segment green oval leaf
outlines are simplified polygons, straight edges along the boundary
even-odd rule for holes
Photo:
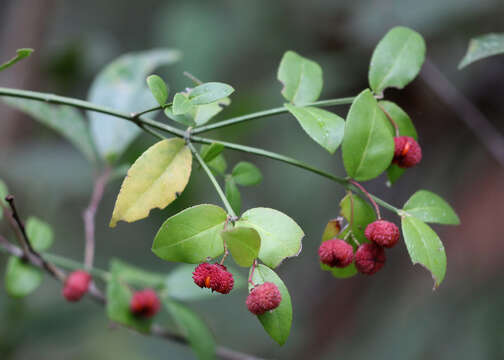
[[[213,160],[218,156],[221,154],[225,147],[222,144],[218,143],[213,143],[201,149],[201,156],[203,160],[207,163],[211,162]]]
[[[295,104],[302,104],[316,101],[320,95],[323,86],[322,71],[321,67],[315,62],[303,57],[292,51],[287,51],[283,56],[278,70],[277,77],[279,81],[283,84],[282,94],[285,99]]]
[[[406,216],[402,218],[402,230],[405,242],[411,259],[414,265],[418,263],[430,271],[435,283],[435,288],[439,286],[443,280],[446,272],[446,254],[442,243],[437,234],[426,224],[417,218],[410,216]]]
[[[207,164],[214,174],[223,175],[225,174],[227,167],[227,163],[222,153],[218,155],[213,159],[208,161],[207,160]],[[204,157],[207,153],[209,150],[210,145],[202,145],[200,151],[201,156]]]
[[[182,115],[190,111],[193,107],[187,95],[182,93],[176,93],[173,100],[173,105],[171,109],[172,114],[175,115]]]
[[[32,246],[36,251],[41,252],[45,251],[50,248],[53,242],[54,235],[51,226],[45,222],[35,217],[29,217],[26,222],[26,232]]]
[[[471,39],[468,47],[467,52],[464,57],[458,65],[458,69],[460,70],[476,61],[492,56],[500,54],[504,54],[504,33],[491,33],[483,35]]]
[[[343,140],[342,149],[343,160],[345,168],[349,176],[359,181],[364,181],[372,179],[380,175],[390,164],[392,160],[394,151],[394,143],[393,136],[389,129],[388,119],[378,105],[370,91],[366,89],[357,96],[352,105],[348,114],[345,129],[345,135]]]
[[[262,179],[262,175],[260,170],[256,166],[249,162],[242,161],[236,164],[232,171],[232,176],[236,183],[242,186],[252,186],[261,183]]]
[[[215,116],[219,113],[227,106],[231,103],[231,99],[227,97],[214,102],[209,104],[201,105],[196,105],[192,106],[188,111],[181,115],[174,115],[171,108],[165,108],[165,115],[169,118],[184,125],[189,126],[200,126],[206,123]]]
[[[148,86],[152,94],[160,106],[164,106],[167,102],[169,93],[168,88],[164,80],[160,76],[156,75],[149,75],[146,80]]]
[[[182,304],[163,298],[163,301],[167,309],[173,318],[182,335],[188,340],[190,346],[195,353],[198,359],[203,360],[211,360],[216,359],[216,345],[212,334],[210,330],[197,314]]]
[[[156,106],[156,102],[145,83],[145,78],[159,66],[172,64],[178,61],[181,56],[179,51],[167,49],[156,49],[147,51],[130,53],[121,56],[110,63],[97,75],[91,86],[88,98],[90,102],[127,113],[133,113]],[[91,122],[91,133],[99,153],[102,158],[112,161],[117,159],[142,130],[135,124],[109,115],[93,112],[87,112]]]
[[[191,105],[201,105],[213,103],[219,100],[227,97],[234,92],[234,88],[227,84],[216,82],[209,82],[198,86],[192,89],[189,93],[189,97]]]
[[[416,32],[406,27],[393,27],[380,41],[374,51],[371,60],[369,71],[369,83],[372,90],[376,93],[382,93],[387,87],[393,87],[401,89],[413,80],[418,74],[425,59],[426,46],[422,36]]]
[[[2,71],[10,67],[19,61],[31,55],[31,54],[34,50],[30,48],[22,48],[16,50],[16,56],[12,58],[4,63],[0,64],[0,71]]]
[[[21,259],[11,256],[8,261],[6,270],[5,281],[6,290],[9,295],[13,297],[23,297],[28,295],[37,289],[43,281],[43,274],[41,270],[33,266],[23,262]]]
[[[269,267],[274,268],[278,266],[285,258],[297,256],[301,250],[301,241],[304,235],[303,231],[295,221],[281,212],[270,208],[253,208],[244,213],[237,223],[238,226],[250,227],[255,229],[259,234],[261,238],[261,248],[259,254],[259,258]]]
[[[225,195],[231,206],[233,210],[236,214],[240,214],[241,212],[241,195],[239,190],[236,184],[234,179],[231,176],[227,175],[225,179]]]
[[[367,225],[376,220],[376,215],[372,206],[365,200],[357,194],[350,195],[346,195],[340,202],[341,214],[350,224],[352,215],[352,198],[353,200],[353,224],[351,228],[353,234],[357,239],[359,243],[364,243],[369,242],[364,234]],[[344,236],[349,229],[350,231],[350,225],[349,227],[339,236]]]
[[[326,149],[329,153],[333,154],[341,143],[344,134],[345,122],[342,118],[335,114],[319,108],[311,107],[298,107],[287,104],[285,106],[289,111],[298,121],[304,130],[313,140]]]
[[[226,212],[221,208],[217,206],[208,204],[203,204],[186,209],[179,213],[167,219],[163,224],[156,235],[153,243],[152,250],[157,256],[164,260],[169,261],[191,263],[200,263],[204,261],[208,258],[215,258],[224,252],[222,239],[219,233],[223,230],[227,217]]]
[[[268,334],[280,345],[284,345],[289,336],[292,323],[292,308],[291,299],[287,288],[284,283],[276,273],[266,266],[259,264],[256,268],[252,277],[252,281],[257,285],[267,282],[272,282],[277,286],[282,296],[282,300],[280,304],[277,308],[262,315],[257,316],[262,325]],[[249,285],[249,289],[250,291],[253,285]]]
[[[425,222],[444,224],[449,225],[456,225],[460,224],[460,220],[455,212],[447,202],[439,196],[431,192],[424,190],[420,190],[413,194],[404,206],[404,210],[409,214]]]
[[[192,159],[191,153],[182,139],[176,138],[160,141],[149,148],[139,157],[131,167],[118,195],[110,223],[110,227],[115,227],[116,223],[121,220],[131,222],[147,217],[151,209],[156,208],[163,209],[174,200],[183,191],[187,184],[191,173]]]
[[[261,239],[257,231],[253,228],[241,227],[235,227],[233,229],[222,231],[221,235],[227,246],[233,258],[238,265],[244,267],[250,267],[258,256],[261,244]]]

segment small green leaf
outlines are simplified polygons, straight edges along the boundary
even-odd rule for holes
[[[158,273],[150,272],[132,265],[126,263],[121,260],[115,258],[111,260],[111,266],[117,274],[119,274],[121,280],[127,284],[141,287],[156,288],[164,288],[165,283],[166,279],[166,275]]]
[[[342,228],[342,218],[337,218],[329,221],[326,226],[323,233],[322,238],[322,242],[338,237],[336,236],[341,232]]]
[[[207,164],[212,171],[216,174],[220,175],[224,175],[227,169],[227,163],[224,156],[220,154],[212,160],[208,161]],[[209,145],[202,145],[200,151],[201,154],[203,158],[203,156],[208,150]]]
[[[233,177],[227,175],[225,179],[225,195],[231,206],[233,210],[236,214],[240,214],[241,212],[241,195]]]
[[[222,111],[224,107],[229,105],[232,101],[227,97],[214,102],[209,104],[201,105],[191,106],[190,110],[185,113],[181,115],[174,115],[171,108],[169,107],[165,109],[165,115],[169,118],[184,125],[189,126],[200,126],[206,123],[215,116]]]
[[[21,259],[11,256],[8,261],[6,271],[5,284],[7,292],[11,297],[23,297],[28,295],[37,289],[43,281],[43,274],[41,270],[33,266],[23,262]]]
[[[406,216],[402,218],[402,230],[407,248],[413,264],[418,263],[430,271],[435,282],[435,287],[438,287],[443,280],[446,272],[446,254],[442,243],[437,234],[426,224],[417,218],[410,216]]]
[[[323,86],[322,71],[321,67],[315,62],[303,57],[292,51],[287,51],[283,56],[278,71],[277,78],[283,85],[282,94],[285,99],[297,105],[303,104],[316,101],[320,95]]]
[[[252,186],[261,183],[262,179],[262,175],[260,170],[256,166],[248,162],[242,161],[235,165],[232,171],[232,177],[236,183],[242,186]]]
[[[208,146],[201,149],[201,156],[206,163],[208,163],[215,159],[217,156],[221,154],[225,147],[222,144],[218,143],[213,143]]]
[[[45,222],[35,217],[29,217],[26,222],[26,232],[32,246],[36,251],[41,252],[45,251],[49,249],[53,242],[54,235],[51,226]]]
[[[88,126],[84,118],[78,110],[69,106],[49,104],[34,100],[7,98],[1,99],[8,105],[17,109],[29,115],[37,121],[55,131],[68,140],[73,145],[91,162],[96,162],[96,154],[95,147],[92,140]]]
[[[220,233],[223,228],[227,218],[226,212],[218,206],[207,204],[200,205],[188,208],[177,214],[167,219],[160,228],[153,242],[152,251],[159,257],[164,260],[169,261],[191,263],[199,263],[204,261],[208,258],[215,258],[224,252],[222,239]]]
[[[420,190],[411,196],[411,198],[404,204],[404,210],[409,214],[425,222],[438,223],[440,224],[455,225],[461,224],[457,215],[450,205],[443,199],[439,196],[431,192],[424,190]]]
[[[145,83],[145,78],[161,65],[168,65],[176,63],[181,57],[180,51],[168,49],[153,49],[147,51],[128,53],[121,56],[110,63],[96,76],[89,91],[88,100],[94,104],[101,105],[126,113],[133,113],[156,106],[156,101]],[[135,138],[143,131],[135,124],[113,116],[89,111],[88,115],[91,121],[91,133],[99,154],[110,162],[117,160]]]
[[[34,50],[30,48],[22,48],[16,50],[16,56],[7,61],[7,62],[0,64],[0,71],[2,71],[8,68],[16,63],[21,60],[31,55],[31,54]]]
[[[261,248],[259,253],[259,257],[268,267],[275,268],[286,258],[297,256],[301,250],[301,241],[304,236],[304,232],[294,220],[281,212],[270,208],[254,208],[245,212],[237,223],[238,226],[251,227],[257,230],[261,238]]]
[[[149,75],[146,80],[148,86],[152,93],[152,94],[160,106],[164,106],[168,99],[169,91],[167,86],[164,80],[160,76],[156,75]]]
[[[370,91],[366,89],[357,96],[352,105],[348,114],[345,129],[345,135],[343,140],[342,149],[343,160],[345,168],[349,176],[359,181],[364,181],[372,179],[380,175],[390,164],[392,160],[394,152],[394,143],[393,136],[389,129],[389,121],[377,103]]]
[[[282,296],[282,300],[280,304],[277,308],[262,315],[257,316],[262,325],[268,334],[280,345],[284,345],[289,336],[292,323],[292,308],[291,299],[287,288],[284,283],[276,273],[266,266],[259,264],[256,268],[253,275],[252,281],[257,285],[267,282],[272,282],[277,286]],[[251,290],[252,285],[249,285],[249,290]]]
[[[261,239],[258,233],[255,229],[244,227],[235,227],[234,229],[222,231],[221,235],[235,261],[239,266],[246,267],[250,267],[258,256],[261,243]]]
[[[116,223],[121,220],[131,222],[147,217],[151,209],[156,208],[163,209],[177,198],[184,189],[188,182],[191,173],[192,159],[191,153],[183,139],[175,138],[160,141],[152,146],[141,155],[131,167],[118,195],[110,223],[110,227],[115,227]]]
[[[7,186],[0,178],[0,221],[3,217],[3,207],[8,205],[7,204],[5,200],[5,197],[9,194]]]
[[[229,85],[223,83],[215,82],[209,82],[198,86],[192,89],[189,93],[189,98],[192,105],[201,105],[213,103],[217,101],[227,97],[233,93],[234,89]]]
[[[286,104],[286,106],[289,111],[298,121],[304,130],[313,140],[326,149],[329,153],[333,154],[342,142],[344,133],[345,122],[342,118],[335,114],[319,108],[311,107],[297,107],[292,105]]]
[[[111,268],[111,275],[107,283],[106,295],[107,297],[106,308],[108,318],[112,321],[125,326],[133,328],[142,333],[148,333],[152,323],[152,319],[139,317],[132,314],[130,310],[130,304],[133,293],[130,287],[122,277],[120,271],[122,266],[112,263]]]
[[[216,359],[216,345],[212,333],[205,323],[201,320],[199,316],[187,307],[179,303],[164,298],[163,301],[167,309],[173,318],[182,335],[188,339],[189,344],[199,360],[211,360]]]
[[[173,100],[173,105],[171,110],[174,116],[175,115],[182,115],[188,112],[192,109],[193,105],[191,104],[187,95],[182,93],[176,93]]]
[[[457,69],[461,70],[472,63],[485,58],[496,55],[500,54],[504,54],[504,33],[491,33],[483,35],[470,39],[469,46],[466,54],[459,64]]]
[[[402,89],[417,76],[425,59],[426,46],[422,36],[416,32],[406,27],[393,27],[380,41],[374,51],[371,60],[369,71],[369,83],[372,90],[376,93],[382,93],[386,88],[391,87]]]

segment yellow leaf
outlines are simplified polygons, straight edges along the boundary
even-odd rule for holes
[[[191,173],[192,159],[190,150],[182,139],[175,138],[160,141],[149,148],[136,160],[129,170],[117,198],[110,223],[110,227],[115,227],[116,223],[121,220],[128,222],[133,222],[147,217],[151,209],[156,208],[163,209],[174,200],[183,191],[187,184]]]

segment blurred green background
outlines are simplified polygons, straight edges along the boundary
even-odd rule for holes
[[[504,171],[473,133],[421,78],[402,91],[388,90],[386,95],[409,113],[418,129],[425,156],[420,166],[409,171],[393,188],[387,188],[383,177],[367,184],[368,190],[399,207],[417,189],[427,189],[446,197],[461,217],[461,227],[434,227],[444,242],[448,258],[447,276],[441,287],[433,292],[431,276],[420,267],[411,265],[404,244],[389,252],[387,266],[375,276],[340,280],[319,269],[316,252],[325,223],[339,214],[338,202],[345,193],[335,183],[287,165],[228,151],[224,152],[231,166],[239,160],[253,161],[265,174],[261,186],[242,189],[243,208],[270,206],[291,215],[305,230],[302,255],[283,264],[278,271],[292,294],[294,317],[291,335],[285,347],[276,346],[244,305],[246,291],[189,304],[209,323],[219,344],[268,358],[289,359],[504,359],[504,290],[502,283],[504,245],[501,227]],[[489,58],[458,72],[457,67],[471,37],[490,32],[504,32],[504,2],[500,0],[427,0],[337,1],[333,0],[175,1],[89,0],[85,1],[0,0],[0,59],[10,58],[18,47],[31,47],[37,50],[29,59],[0,74],[0,85],[85,98],[93,78],[105,64],[125,52],[161,47],[179,48],[184,54],[180,64],[159,69],[174,90],[192,85],[181,73],[186,70],[206,81],[225,81],[236,89],[231,107],[219,114],[220,119],[283,104],[275,72],[283,52],[290,49],[319,62],[325,72],[322,99],[355,95],[367,85],[367,67],[374,46],[390,27],[403,24],[420,32],[426,39],[428,57],[483,113],[498,131],[504,132],[504,56]],[[21,301],[9,299],[4,290],[0,291],[0,359],[193,359],[189,348],[109,327],[103,310],[88,299],[73,305],[62,300],[59,284],[49,278],[36,293]],[[84,235],[81,215],[92,189],[92,171],[84,159],[66,140],[22,114],[0,103],[0,176],[16,196],[23,215],[33,214],[52,224],[57,236],[52,251],[81,261]],[[153,236],[164,219],[188,206],[206,202],[219,204],[219,199],[202,171],[195,169],[185,193],[164,211],[154,211],[148,219],[111,229],[107,226],[120,182],[109,186],[97,217],[97,266],[107,269],[109,257],[115,256],[148,269],[164,272],[172,269],[149,251]],[[337,174],[344,174],[339,151],[334,157],[308,138],[292,116],[270,117],[208,134],[212,137],[261,147],[290,155]],[[132,161],[154,140],[146,135],[135,142],[124,159]],[[348,106],[333,108],[344,117]],[[3,235],[9,230],[1,224]]]

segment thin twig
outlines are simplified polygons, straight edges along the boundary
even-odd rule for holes
[[[251,271],[249,276],[248,283],[255,287],[255,285],[252,279],[253,279],[253,277],[255,270],[257,266],[257,259],[255,259],[252,265]]]
[[[393,126],[395,130],[395,136],[398,137],[400,136],[400,131],[397,122],[393,119],[391,115],[384,107],[379,104],[378,105],[379,107],[384,113],[390,122]]]
[[[379,207],[375,201],[374,199],[363,186],[356,181],[352,179],[350,179],[349,182],[353,185],[355,186],[367,197],[374,207],[377,215],[378,220],[382,219],[381,218],[381,215]]]
[[[103,196],[111,171],[110,167],[107,166],[100,175],[96,178],[90,202],[88,206],[83,213],[83,218],[85,230],[85,249],[84,264],[86,269],[91,269],[93,265],[95,249],[95,216],[99,205]]]

